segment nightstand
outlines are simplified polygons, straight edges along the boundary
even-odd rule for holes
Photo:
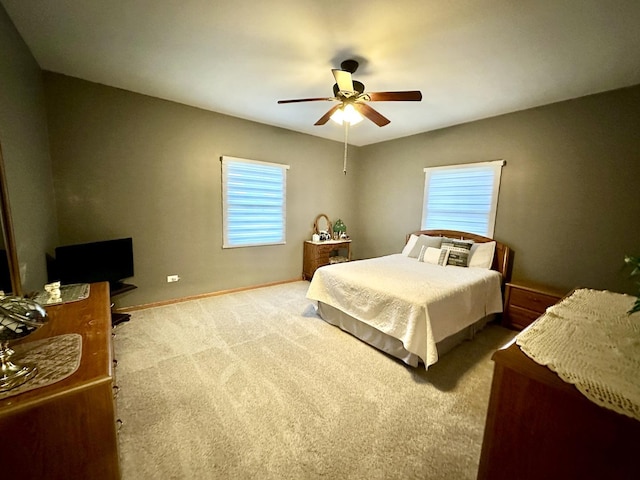
[[[566,294],[543,286],[527,284],[506,283],[504,311],[502,319],[502,325],[506,327],[521,330],[532,323],[545,312],[547,308],[557,303]]]
[[[303,277],[306,281],[311,279],[317,268],[335,262],[351,260],[351,240],[328,240],[319,242],[305,241],[304,246],[303,271]]]

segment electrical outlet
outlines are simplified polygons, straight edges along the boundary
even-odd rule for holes
[[[167,278],[167,282],[170,283],[179,281],[180,278],[179,275],[168,275]]]

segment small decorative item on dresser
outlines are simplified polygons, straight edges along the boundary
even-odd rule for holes
[[[48,318],[45,310],[38,303],[25,298],[14,296],[5,296],[0,299],[0,393],[22,385],[37,374],[37,368],[33,365],[17,365],[10,362],[10,357],[14,352],[8,345],[9,341],[16,340],[28,335],[45,324]]]
[[[319,235],[319,240],[322,241],[331,240],[333,235],[332,228],[332,224],[327,215],[323,214],[319,214],[316,218],[314,222],[314,233]]]
[[[349,261],[348,257],[337,255],[334,256],[330,256],[329,259],[329,264],[343,263]]]
[[[338,233],[338,236],[341,236],[342,234],[346,234],[347,229],[345,224],[344,223],[341,219],[337,219],[333,226],[333,231]]]

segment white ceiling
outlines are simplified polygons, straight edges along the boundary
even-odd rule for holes
[[[333,104],[326,102],[277,105],[279,99],[332,96],[332,71],[343,59],[354,58],[362,62],[354,78],[364,83],[368,91],[422,90],[423,102],[380,102],[371,105],[392,121],[382,129],[367,120],[349,129],[349,144],[369,144],[563,100],[640,83],[640,0],[341,0],[0,0],[42,69],[251,120],[343,142],[343,128],[331,122],[319,127],[313,125]]]

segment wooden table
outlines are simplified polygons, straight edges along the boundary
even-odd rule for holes
[[[91,284],[89,297],[84,300],[46,308],[49,318],[48,323],[29,336],[22,339],[23,343],[69,333],[79,333],[82,337],[82,353],[81,362],[76,372],[59,382],[0,400],[0,434],[2,441],[0,452],[0,477],[8,479],[120,479],[115,412],[111,318],[108,283]]]
[[[331,257],[341,256],[340,253],[341,249],[346,255],[341,255],[347,260],[351,260],[351,239],[346,240],[330,240],[318,242],[309,241],[305,241],[304,246],[303,269],[303,278],[307,280],[311,279],[317,268],[331,263]]]

